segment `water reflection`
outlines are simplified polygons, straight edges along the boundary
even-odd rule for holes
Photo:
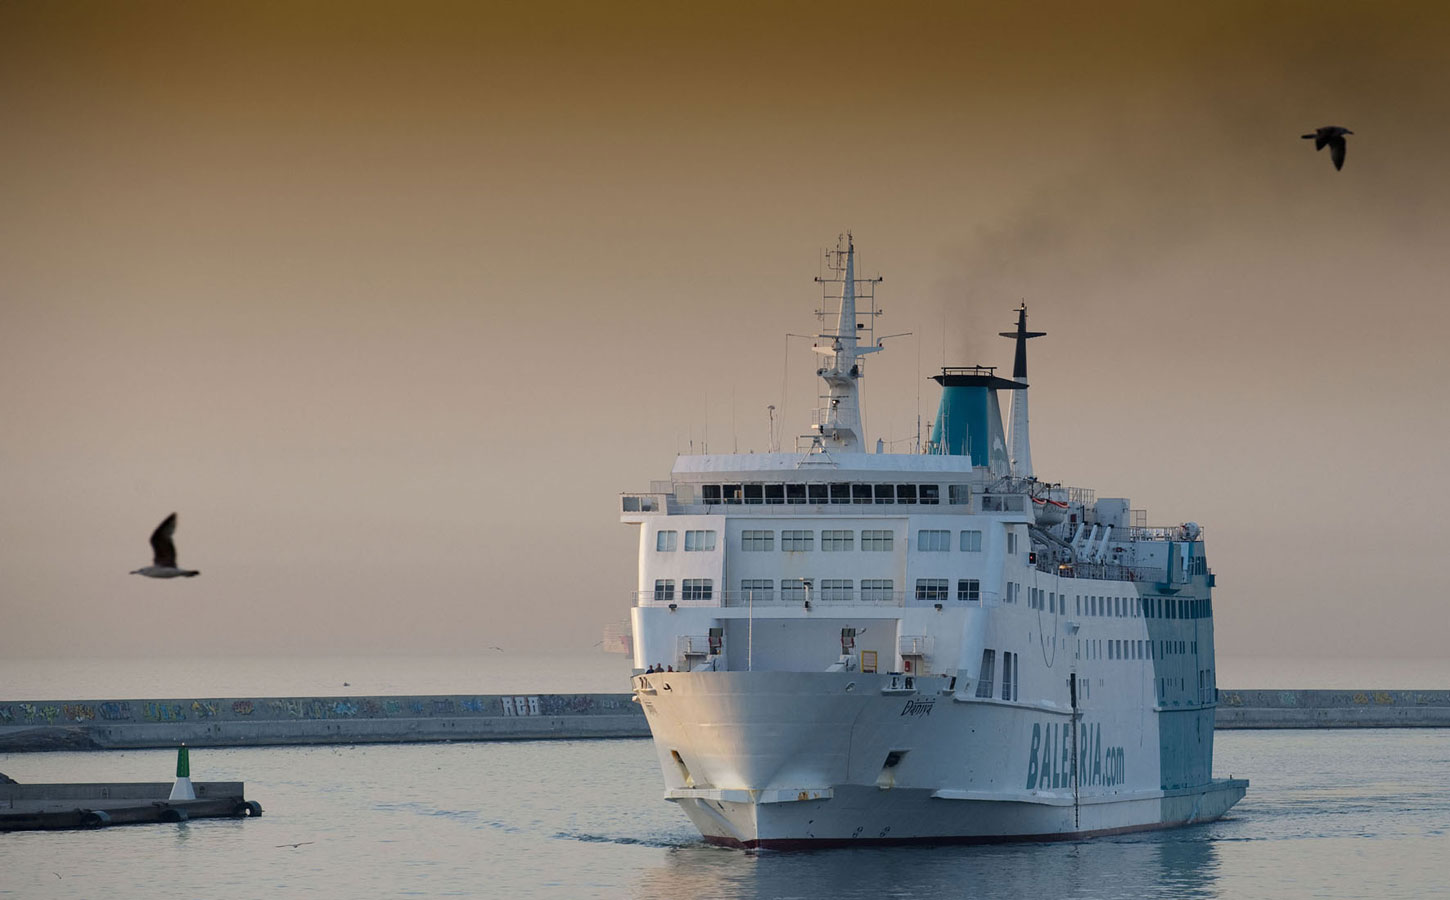
[[[951,847],[907,847],[847,849],[797,853],[750,853],[699,846],[680,847],[666,853],[660,864],[640,870],[631,895],[644,900],[675,900],[683,896],[730,898],[883,898],[928,896],[1094,898],[1205,898],[1220,895],[1218,847],[1202,828],[1154,835],[1069,843]]]

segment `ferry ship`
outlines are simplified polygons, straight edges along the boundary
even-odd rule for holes
[[[631,615],[634,649],[633,693],[648,719],[669,799],[679,805],[708,842],[743,848],[791,849],[859,844],[1073,839],[1212,821],[1243,797],[1248,781],[1211,777],[1216,698],[1212,600],[1203,529],[1193,523],[1153,528],[1129,501],[1038,479],[1033,472],[1028,427],[1027,340],[1026,305],[1017,310],[1012,378],[983,366],[943,368],[939,406],[927,439],[899,454],[867,443],[859,403],[865,356],[883,349],[876,337],[875,278],[858,278],[849,235],[827,253],[816,352],[822,404],[793,451],[679,455],[669,480],[621,497],[621,521],[639,528],[638,581]],[[1003,427],[1000,396],[1010,396],[1010,431]]]

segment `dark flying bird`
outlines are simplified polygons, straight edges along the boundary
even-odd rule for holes
[[[1317,129],[1314,133],[1302,135],[1302,139],[1315,139],[1316,151],[1322,150],[1327,144],[1331,149],[1331,157],[1336,170],[1341,170],[1345,159],[1346,149],[1345,135],[1354,134],[1346,128],[1338,126],[1324,126]]]
[[[153,550],[153,565],[134,570],[130,573],[156,578],[195,577],[200,571],[186,570],[177,567],[176,552],[172,539],[177,523],[177,514],[172,512],[155,530],[149,539]]]

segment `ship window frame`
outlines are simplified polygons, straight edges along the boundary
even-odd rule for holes
[[[797,602],[809,599],[809,586],[812,580],[808,578],[781,578],[780,583],[780,593],[782,601],[793,601]]]
[[[745,505],[764,505],[764,485],[761,483],[745,483],[743,486],[743,501]]]
[[[895,485],[882,483],[872,484],[873,500],[874,504],[892,504],[896,503],[896,496]]]
[[[688,578],[682,579],[680,595],[682,602],[707,602],[713,600],[713,578]]]
[[[784,484],[785,496],[785,505],[805,505],[807,502],[807,483],[791,482]]]
[[[774,482],[776,483],[766,483],[763,485],[765,505],[785,505],[785,483]]]
[[[951,588],[950,578],[917,578],[915,585],[915,598],[918,603],[942,603],[949,600]]]
[[[659,603],[664,603],[673,602],[675,595],[675,587],[676,583],[675,579],[656,579],[654,590],[654,602]]]
[[[854,552],[855,538],[855,530],[847,529],[822,529],[820,533],[820,549],[824,552]]]
[[[829,501],[831,505],[849,505],[851,502],[851,485],[848,483],[829,483]]]
[[[740,483],[720,484],[722,504],[727,505],[742,505],[743,487]]]
[[[850,483],[851,503],[854,505],[862,505],[873,503],[872,487],[869,483]]]
[[[860,601],[865,602],[888,602],[893,599],[894,587],[894,579],[888,578],[884,579],[860,579]]]
[[[712,529],[689,529],[685,531],[684,551],[689,552],[714,552],[717,547],[717,532]]]
[[[957,584],[957,602],[980,603],[981,597],[980,579],[972,578],[960,578]]]
[[[815,530],[803,529],[783,529],[780,534],[780,548],[782,552],[813,552],[815,544]]]
[[[991,699],[994,692],[995,649],[984,648],[982,656],[976,692],[976,698]]]
[[[670,530],[662,529],[657,532],[656,552],[673,552],[677,551],[678,545],[678,530]]]
[[[892,552],[894,548],[894,531],[890,529],[862,529],[860,539],[860,549],[864,552]]]
[[[1001,699],[1008,702],[1017,700],[1017,682],[1018,654],[1014,652],[1004,652],[1001,685]]]
[[[963,552],[982,552],[982,544],[983,532],[980,530],[969,529],[960,531],[959,542],[959,549]]]
[[[918,501],[918,493],[916,484],[901,483],[895,485],[895,490],[896,502],[900,504],[916,504]]]
[[[742,529],[741,534],[741,551],[746,552],[773,552],[775,547],[775,532],[771,529]]]
[[[949,552],[951,543],[951,531],[947,529],[919,529],[917,536],[917,552]]]
[[[948,496],[950,505],[969,505],[971,500],[971,492],[970,485],[956,483],[948,484]]]
[[[918,483],[917,488],[918,498],[917,502],[921,505],[940,505],[940,485],[935,483],[930,483],[926,484]]]
[[[806,503],[812,505],[826,505],[830,503],[829,490],[829,485],[825,483],[808,483],[805,485],[806,497]]]
[[[821,579],[817,588],[817,593],[821,601],[842,602],[850,602],[854,593],[854,579]]]
[[[704,505],[720,505],[722,502],[721,485],[717,484],[701,484],[701,500]]]
[[[740,583],[740,598],[749,602],[758,602],[769,603],[774,601],[775,584],[773,579],[742,579]]]

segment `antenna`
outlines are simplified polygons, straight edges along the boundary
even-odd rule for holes
[[[767,408],[769,419],[769,424],[767,452],[776,452],[776,438],[774,410],[777,408],[773,405],[768,405]]]

